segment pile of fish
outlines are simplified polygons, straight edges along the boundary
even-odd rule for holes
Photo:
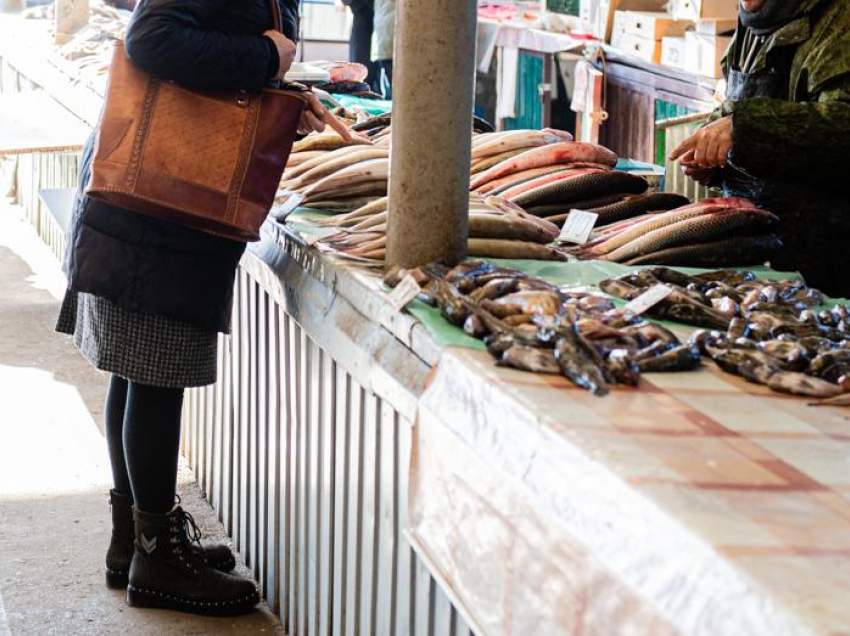
[[[558,227],[547,221],[526,213],[519,207],[497,197],[470,196],[468,253],[473,256],[486,256],[500,258],[518,258],[542,260],[566,260],[565,256],[558,251],[546,246],[555,240],[559,231]],[[336,228],[339,232],[321,239],[317,244],[319,248],[337,255],[366,264],[382,265],[386,254],[388,213],[387,208],[387,198],[383,196],[348,214],[331,218],[319,224]]]
[[[767,280],[758,278],[752,273],[725,270],[690,276],[662,266],[635,272],[602,282],[599,287],[608,294],[627,300],[632,300],[653,286],[664,284],[673,292],[649,311],[647,315],[705,328],[691,336],[690,344],[715,361],[721,369],[781,392],[827,399],[823,403],[850,404],[850,308],[842,304],[828,308],[821,293],[798,280]]]
[[[574,384],[599,396],[607,394],[611,384],[638,385],[641,372],[680,371],[695,369],[700,363],[700,352],[693,347],[683,343],[667,328],[644,321],[633,313],[615,308],[612,300],[599,294],[562,290],[548,282],[513,269],[499,268],[480,260],[468,260],[451,269],[438,264],[412,270],[390,269],[384,280],[392,288],[410,274],[423,287],[419,298],[439,308],[443,317],[472,336],[483,340],[499,365],[540,373],[562,374]]]
[[[763,263],[773,256],[782,246],[781,240],[772,232],[778,220],[771,212],[757,208],[749,199],[729,197],[707,199],[663,212],[644,214],[600,226],[601,219],[611,221],[610,211],[618,206],[603,210],[593,240],[571,251],[580,259],[598,259],[634,265],[652,264],[703,267],[721,267]]]
[[[107,5],[100,0],[92,0],[89,4],[89,24],[78,32],[71,40],[59,47],[57,52],[61,59],[59,63],[64,67],[68,67],[68,71],[76,81],[101,91],[105,90],[106,80],[111,60],[115,40],[123,39],[131,15],[129,11],[121,10]],[[25,9],[22,15],[25,19],[41,19],[54,20],[56,11],[55,3]]]

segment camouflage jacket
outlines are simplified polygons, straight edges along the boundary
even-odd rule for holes
[[[757,82],[747,96],[736,102],[725,102],[713,117],[731,115],[733,122],[733,148],[729,163],[735,167],[720,172],[726,195],[748,196],[780,217],[778,232],[786,247],[772,263],[778,269],[802,272],[808,283],[836,296],[850,297],[850,280],[843,275],[850,229],[850,194],[846,183],[848,151],[850,147],[850,0],[804,0],[796,19],[768,36],[758,51],[749,70],[763,78],[773,74],[782,97],[758,95],[764,87]],[[730,46],[723,69],[737,68],[741,53],[735,43],[744,36],[739,30]]]
[[[850,0],[808,0],[801,5],[800,17],[770,35],[754,61],[753,73],[768,68],[772,57],[787,47],[795,47],[791,65],[787,101],[761,97],[749,98],[735,104],[725,103],[722,110],[733,115],[734,160],[737,164],[756,176],[778,178],[815,176],[821,178],[848,174],[845,161],[850,144]],[[728,72],[730,59],[724,59],[724,70]],[[729,51],[735,51],[734,40]]]

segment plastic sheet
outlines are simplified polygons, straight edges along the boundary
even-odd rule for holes
[[[804,400],[782,397],[711,368],[688,374],[648,375],[641,390],[618,389],[602,400],[569,386],[564,379],[495,368],[485,353],[449,349],[420,403],[412,461],[410,535],[415,548],[435,569],[479,634],[519,634],[769,636],[850,633],[847,591],[850,587],[850,474],[846,410],[807,407]]]

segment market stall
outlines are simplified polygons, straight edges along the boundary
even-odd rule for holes
[[[391,181],[438,169],[425,163],[401,175],[389,175],[391,133],[411,123],[378,116],[361,118],[354,143],[316,135],[299,142],[274,211],[240,265],[231,336],[221,338],[218,384],[187,394],[183,447],[199,482],[290,633],[477,634],[835,634],[850,630],[842,592],[850,581],[850,486],[846,408],[822,400],[843,396],[846,359],[813,369],[814,358],[844,347],[846,308],[796,283],[768,283],[793,278],[758,266],[755,274],[706,275],[706,269],[730,264],[755,265],[773,248],[774,215],[734,199],[697,203],[653,191],[652,180],[605,147],[573,142],[565,131],[522,131],[498,137],[465,113],[445,124],[457,146],[474,139],[444,172],[462,186],[462,202],[410,200]],[[467,265],[483,277],[462,290],[448,268],[410,269],[384,281],[383,264],[411,255],[430,206],[442,205],[442,231],[470,228],[470,252],[488,260]],[[26,79],[74,112],[70,85],[47,69],[31,72],[8,57],[0,44],[4,86]],[[560,243],[577,207],[605,220],[605,231]],[[534,291],[552,312],[504,309],[509,294]],[[387,226],[410,206],[419,216],[395,247]],[[667,294],[640,310],[625,308],[659,284]],[[637,265],[662,263],[705,267],[631,274]],[[742,323],[766,331],[745,344],[730,336]],[[829,343],[794,341],[815,323]],[[544,327],[557,335],[551,346],[532,340]],[[583,362],[578,372],[569,365],[572,337]],[[86,122],[98,103],[92,97],[76,116]],[[406,297],[396,292],[409,275],[416,285]],[[505,288],[474,294],[499,277]],[[721,332],[690,338],[696,325]],[[506,349],[493,347],[493,335],[507,337]],[[614,340],[622,354],[613,355],[604,340]],[[770,301],[783,311],[752,306]],[[772,390],[809,392],[806,398]],[[428,136],[408,137],[424,147]],[[435,248],[424,239],[415,251]]]

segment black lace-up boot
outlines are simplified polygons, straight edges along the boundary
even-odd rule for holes
[[[106,583],[108,587],[115,589],[125,589],[127,585],[129,569],[134,550],[134,527],[132,503],[129,497],[121,494],[114,490],[110,490],[110,501],[113,526],[111,539],[106,558]],[[236,562],[234,555],[228,546],[221,544],[199,547],[193,544],[193,549],[200,550],[208,565],[223,572],[230,572],[235,568]]]
[[[135,549],[130,568],[127,590],[127,603],[135,607],[164,608],[193,613],[216,615],[233,615],[250,611],[259,601],[259,593],[254,582],[234,575],[221,572],[209,566],[197,546],[200,532],[191,516],[177,506],[167,514],[149,514],[134,508],[135,530],[136,534]]]

